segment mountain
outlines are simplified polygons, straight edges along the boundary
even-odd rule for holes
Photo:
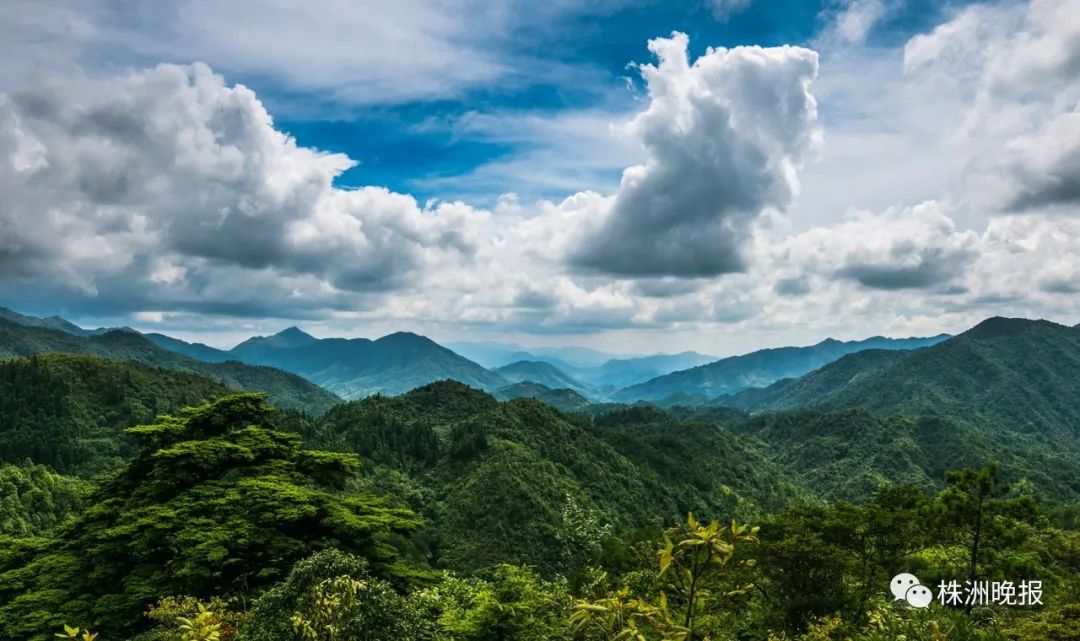
[[[304,332],[294,325],[282,331],[267,337],[259,336],[250,338],[233,348],[230,353],[239,360],[245,360],[246,355],[256,359],[263,351],[281,349],[289,349],[307,346],[319,340]]]
[[[801,411],[762,414],[741,425],[737,432],[763,440],[777,451],[781,462],[805,475],[802,482],[821,489],[830,487],[830,479],[846,479],[838,486],[832,481],[831,491],[866,496],[872,487],[900,479],[926,485],[939,481],[944,469],[979,465],[997,459],[1006,477],[1029,480],[1056,499],[1080,494],[1080,477],[1076,473],[1080,450],[1080,331],[1054,323],[1022,319],[992,318],[944,342],[909,352],[866,351],[852,354],[797,379],[781,381],[763,389],[745,391],[723,402],[762,413],[803,407]]]
[[[24,315],[4,307],[0,307],[0,319],[7,320],[14,323],[25,326],[60,330],[72,334],[79,336],[87,336],[91,334],[91,330],[86,330],[58,316],[53,316],[46,318],[41,318]]]
[[[265,392],[277,407],[301,409],[313,413],[320,414],[341,400],[325,390],[296,375],[268,367],[256,367],[235,361],[208,363],[160,347],[142,335],[130,330],[113,330],[87,337],[76,336],[59,330],[22,325],[0,318],[0,358],[50,353],[81,354],[134,362],[176,371],[201,374],[234,389]]]
[[[660,354],[630,358],[609,359],[601,366],[578,374],[585,380],[597,387],[623,388],[680,370],[691,368],[716,361],[716,357],[691,351],[674,354]]]
[[[447,347],[467,358],[489,368],[496,368],[521,360],[533,360],[547,362],[571,374],[579,369],[589,369],[599,367],[609,360],[621,358],[626,356],[588,348],[572,346],[558,347],[524,347],[518,344],[480,341],[459,341],[446,343]]]
[[[642,383],[624,388],[613,395],[612,400],[629,402],[638,400],[661,401],[674,395],[701,396],[715,398],[737,393],[747,388],[764,386],[784,378],[801,376],[848,354],[868,349],[909,350],[935,344],[948,339],[946,334],[932,337],[896,339],[879,337],[847,342],[829,339],[808,347],[786,347],[761,350],[661,376]]]
[[[345,398],[354,399],[376,394],[400,394],[438,380],[455,380],[481,389],[492,390],[505,386],[507,380],[425,337],[407,332],[394,333],[375,340],[331,338],[318,340],[294,327],[273,336],[249,339],[228,352],[233,357],[248,363],[276,367],[299,375]]]
[[[801,377],[782,379],[764,388],[749,388],[732,396],[719,398],[717,402],[748,411],[783,410],[813,407],[847,385],[855,384],[864,377],[885,369],[911,354],[907,351],[895,350],[869,349],[847,355]]]
[[[538,383],[550,389],[558,389],[567,388],[582,394],[587,394],[588,387],[567,374],[552,364],[540,361],[530,361],[526,360],[508,364],[493,371],[512,383],[529,382]]]
[[[507,401],[522,398],[533,398],[564,412],[576,412],[588,410],[591,404],[588,399],[571,389],[552,389],[541,384],[527,381],[512,384],[497,390],[493,393],[498,400]]]
[[[936,415],[953,417],[972,423],[991,424],[1019,432],[1037,432],[1044,435],[1061,434],[1080,439],[1080,334],[1075,329],[1047,321],[995,317],[947,341],[929,348],[913,352],[891,365],[857,379],[815,402],[812,406],[824,408],[864,407],[881,412]]]
[[[158,346],[184,355],[197,360],[211,362],[222,362],[237,359],[228,352],[200,343],[190,343],[159,333],[147,333],[142,335]]]

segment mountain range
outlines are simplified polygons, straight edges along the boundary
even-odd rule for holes
[[[849,354],[869,349],[892,350],[911,350],[936,344],[950,338],[946,333],[934,337],[897,339],[878,337],[857,341],[843,341],[828,339],[808,347],[785,347],[759,350],[748,354],[726,358],[707,364],[675,372],[624,388],[613,396],[613,400],[629,402],[642,400],[667,404],[698,402],[734,394],[746,389],[768,385],[780,379],[801,376]]]
[[[0,358],[22,357],[48,353],[58,353],[88,355],[126,361],[169,370],[200,374],[233,389],[265,392],[276,405],[283,408],[301,409],[319,415],[340,400],[339,398],[300,376],[272,368],[254,366],[236,361],[210,362],[195,359],[159,346],[143,335],[127,329],[106,330],[84,335],[31,323],[17,322],[6,316],[0,319]]]
[[[848,354],[869,350],[913,350],[942,341],[947,335],[924,338],[892,339],[881,337],[845,342],[829,339],[808,347],[782,347],[721,359],[695,352],[641,356],[619,356],[585,348],[540,348],[525,352],[517,346],[488,343],[457,343],[466,353],[481,354],[488,364],[505,358],[516,359],[488,368],[424,336],[402,331],[373,340],[365,338],[317,338],[294,326],[269,336],[254,336],[227,350],[155,333],[140,334],[131,328],[86,330],[57,316],[39,319],[0,308],[0,318],[21,327],[52,331],[90,341],[82,346],[64,347],[65,341],[53,336],[54,346],[30,349],[24,346],[13,354],[54,351],[110,355],[116,343],[128,341],[121,353],[139,353],[140,362],[187,371],[217,371],[219,379],[247,390],[253,381],[227,380],[220,372],[231,371],[232,377],[251,376],[251,369],[236,370],[242,364],[272,368],[297,375],[340,398],[354,399],[376,394],[396,395],[438,380],[454,380],[493,393],[518,383],[529,383],[553,390],[569,390],[591,402],[636,402],[642,400],[666,405],[698,405],[787,378],[798,377]],[[536,388],[525,387],[508,393],[519,394]],[[188,361],[176,361],[175,354],[187,357]],[[315,404],[325,410],[325,402]]]

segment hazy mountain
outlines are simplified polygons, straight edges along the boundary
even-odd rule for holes
[[[559,389],[564,388],[571,389],[584,394],[588,393],[588,386],[578,381],[550,363],[539,361],[530,361],[526,360],[508,364],[493,371],[512,383],[529,382],[538,383],[550,389]]]
[[[84,329],[58,316],[52,316],[45,318],[41,318],[24,315],[4,307],[0,307],[0,318],[24,326],[52,329],[63,331],[74,335],[83,336],[87,336],[91,334],[91,330]]]
[[[512,384],[497,390],[492,394],[499,400],[506,401],[522,398],[533,398],[564,412],[572,412],[583,411],[589,408],[590,404],[589,400],[575,391],[567,388],[553,389],[538,383],[526,381]]]
[[[257,367],[234,361],[218,363],[208,363],[160,347],[137,332],[126,330],[110,330],[98,335],[86,337],[78,336],[59,330],[19,324],[0,318],[0,357],[27,356],[44,353],[62,353],[92,355],[135,362],[171,370],[202,374],[235,389],[266,392],[273,403],[284,408],[299,408],[315,413],[321,413],[340,400],[325,390],[296,375],[268,367]]]
[[[317,339],[296,328],[290,328],[274,336],[249,339],[228,352],[234,357],[249,363],[273,366],[302,376],[345,398],[354,399],[376,394],[400,394],[438,380],[455,380],[480,389],[495,390],[509,383],[504,377],[492,372],[423,336],[406,332],[399,332],[374,340],[364,338],[350,339],[337,338]]]
[[[626,356],[588,348],[572,346],[562,347],[524,347],[519,344],[477,341],[446,342],[446,346],[459,354],[488,368],[496,368],[522,360],[541,361],[547,362],[568,373],[573,373],[580,369],[598,368],[611,359],[625,358]]]
[[[620,388],[643,382],[662,375],[716,361],[717,357],[690,351],[674,354],[660,354],[638,357],[614,359],[609,360],[599,367],[579,374],[583,379],[596,386],[605,386]]]
[[[801,376],[851,353],[869,349],[909,350],[932,345],[947,339],[947,334],[932,337],[896,339],[876,337],[858,341],[842,341],[827,339],[815,345],[806,347],[785,347],[760,350],[744,355],[726,358],[711,363],[661,376],[623,389],[614,395],[613,400],[632,401],[636,400],[659,401],[675,395],[703,396],[713,398],[736,393],[751,387],[762,387],[784,378]]]
[[[239,360],[245,360],[246,356],[250,355],[255,358],[263,352],[268,350],[287,349],[302,347],[315,343],[318,339],[304,332],[294,325],[274,335],[268,336],[259,336],[250,338],[228,351]]]
[[[201,343],[190,343],[159,333],[142,334],[149,340],[160,347],[200,360],[210,362],[221,362],[238,359],[227,351],[218,349]]]

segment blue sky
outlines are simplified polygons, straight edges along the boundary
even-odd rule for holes
[[[482,165],[514,157],[530,145],[497,141],[455,131],[451,123],[469,112],[509,114],[517,112],[550,114],[566,110],[599,108],[617,111],[634,109],[642,88],[628,64],[649,61],[643,45],[648,39],[678,31],[690,35],[691,55],[701,55],[707,47],[762,46],[814,43],[844,5],[835,1],[775,0],[754,2],[718,16],[705,1],[669,2],[644,0],[593,13],[565,15],[546,25],[521,26],[498,52],[511,60],[530,59],[529,65],[565,65],[580,71],[593,82],[584,86],[572,73],[553,78],[546,74],[530,75],[525,64],[519,80],[471,89],[453,99],[409,101],[385,105],[320,104],[318,96],[292,96],[269,78],[251,78],[239,75],[236,80],[252,85],[270,106],[290,115],[277,120],[277,126],[295,136],[300,144],[349,155],[360,163],[337,178],[336,184],[345,187],[379,185],[414,194],[421,200],[458,196],[427,184],[427,179],[463,175]],[[964,3],[919,0],[901,3],[867,33],[867,46],[892,47],[931,27]],[[489,205],[502,191],[552,198],[565,194],[545,185],[529,186],[518,181],[482,194],[467,193]],[[622,168],[613,168],[605,177],[614,185]]]
[[[297,323],[318,336],[375,336],[408,329],[442,340],[491,340],[550,346],[574,344],[627,353],[688,350],[719,354],[822,340],[960,332],[990,315],[1043,317],[1073,324],[1080,320],[1080,204],[1074,186],[1080,179],[1080,0],[829,0],[823,3],[788,0],[325,0],[316,11],[296,0],[167,0],[143,5],[120,0],[8,0],[0,36],[0,304],[28,313],[63,315],[85,325],[126,325],[224,346]]]

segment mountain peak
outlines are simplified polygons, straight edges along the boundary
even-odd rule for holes
[[[303,342],[305,343],[313,341],[317,339],[296,326],[291,326],[274,335],[274,337],[283,339],[291,343],[296,342]]]
[[[1039,325],[1046,324],[1048,321],[1034,320],[1019,318],[1011,318],[995,316],[981,322],[962,334],[962,336],[981,338],[990,338],[1013,335]]]

